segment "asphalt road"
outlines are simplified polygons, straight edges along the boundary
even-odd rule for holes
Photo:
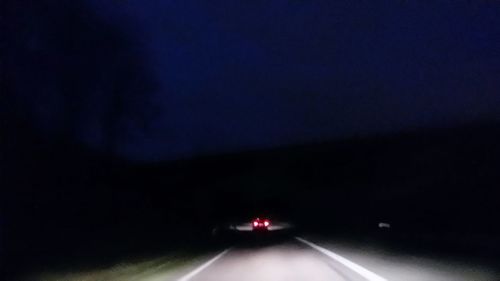
[[[497,272],[469,264],[459,263],[448,263],[442,260],[436,260],[413,256],[396,256],[389,253],[344,247],[340,245],[313,242],[299,238],[276,244],[247,247],[233,247],[220,252],[176,280],[181,281],[303,281],[367,281],[491,281],[500,280]]]

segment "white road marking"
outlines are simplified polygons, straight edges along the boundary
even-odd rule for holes
[[[366,279],[370,281],[388,281],[388,280],[372,272],[353,262],[343,257],[313,243],[299,237],[294,237],[299,241],[315,249],[329,257],[342,264],[360,275]]]
[[[208,261],[192,271],[178,280],[179,281],[187,281],[189,280],[206,268],[219,259],[231,249],[229,248],[220,253]]]

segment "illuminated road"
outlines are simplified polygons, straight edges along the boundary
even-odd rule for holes
[[[335,241],[317,239],[288,238],[282,237],[278,240],[261,240],[262,236],[252,236],[259,239],[257,244],[254,239],[240,241],[230,248],[194,256],[178,253],[139,262],[121,262],[109,268],[89,270],[76,270],[69,272],[48,272],[21,279],[19,281],[189,281],[336,281],[499,281],[500,271],[498,267],[499,261],[495,256],[487,259],[469,256],[444,258],[437,254],[417,252],[410,247],[406,250],[390,250],[382,245]]]
[[[278,244],[258,247],[234,247],[222,252],[194,268],[190,272],[175,280],[186,281],[291,281],[332,281],[453,281],[490,281],[497,280],[497,273],[469,265],[461,264],[447,264],[443,262],[410,256],[392,256],[386,253],[351,250],[341,246],[334,250],[335,245],[320,245],[301,238]]]

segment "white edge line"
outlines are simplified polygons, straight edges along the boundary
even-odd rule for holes
[[[299,237],[294,237],[299,241],[313,248],[329,257],[342,264],[353,271],[357,273],[366,279],[370,281],[388,281],[388,280],[372,272],[353,262],[343,257],[313,243]]]
[[[187,281],[194,277],[196,275],[209,266],[228,252],[231,248],[228,248],[217,255],[211,259],[200,266],[181,278],[176,281]]]

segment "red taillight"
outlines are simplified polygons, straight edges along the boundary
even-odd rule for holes
[[[270,225],[270,222],[266,220],[265,222],[264,220],[264,226],[267,227]]]
[[[253,224],[254,227],[257,227],[258,226],[258,222],[256,221],[254,221]]]

